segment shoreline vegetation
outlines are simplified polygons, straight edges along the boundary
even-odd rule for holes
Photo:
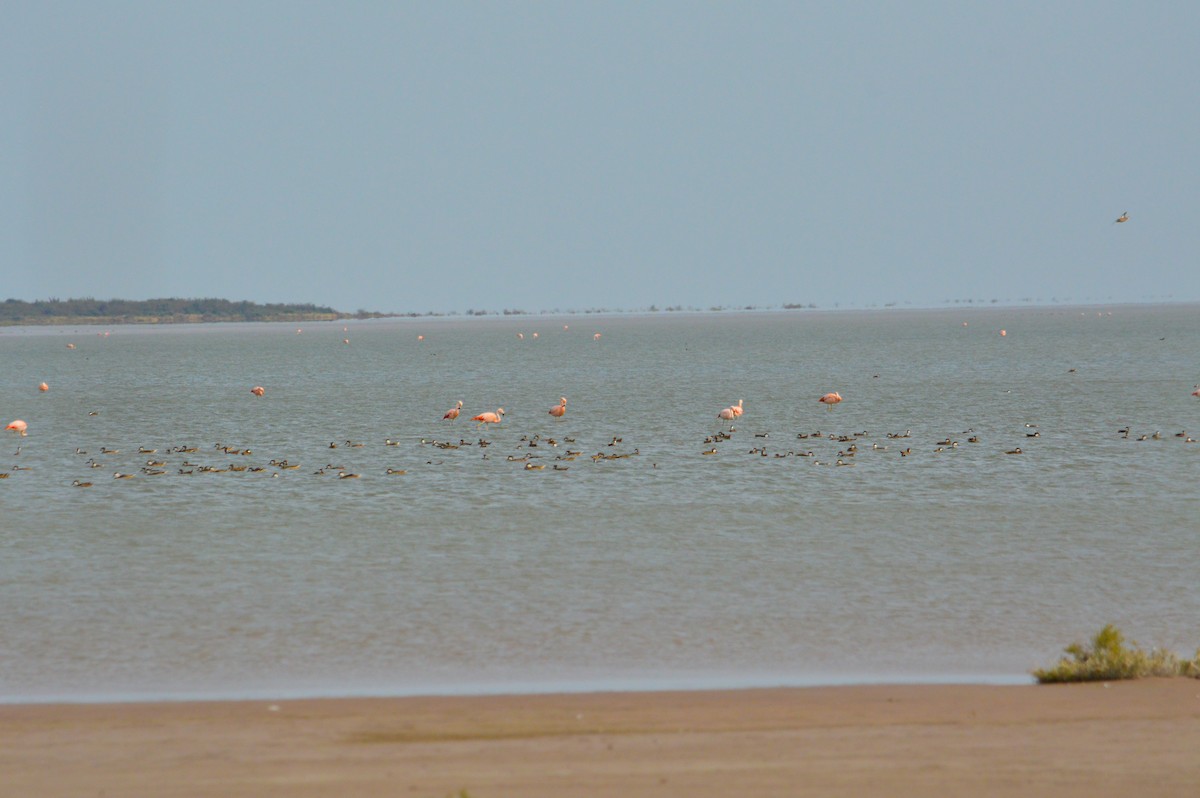
[[[1186,677],[1200,679],[1200,650],[1190,659],[1183,659],[1172,652],[1159,648],[1144,651],[1134,642],[1127,646],[1123,634],[1112,624],[1107,624],[1086,644],[1077,642],[1065,647],[1064,654],[1054,666],[1034,670],[1032,674],[1040,684],[1137,679],[1152,677]]]
[[[776,305],[715,306],[704,308],[679,304],[661,307],[653,304],[644,308],[627,309],[603,307],[583,309],[547,309],[533,311],[511,308],[492,310],[469,308],[464,311],[382,312],[359,309],[354,312],[339,311],[331,307],[312,304],[270,303],[264,304],[215,298],[162,298],[142,300],[109,299],[103,300],[87,297],[65,300],[55,298],[31,301],[10,298],[0,302],[0,326],[63,325],[167,324],[233,322],[300,322],[402,318],[563,315],[586,315],[620,313],[727,312],[785,310],[822,310],[816,303],[784,303]],[[945,299],[942,304],[947,307],[1010,307],[1018,305],[1051,306],[1073,306],[1078,304],[1069,299],[1022,298],[1019,302],[1011,300]],[[824,309],[897,309],[902,303],[889,302],[861,306],[836,303]],[[931,309],[937,305],[922,305],[904,302],[903,307]],[[1089,300],[1080,305],[1115,304],[1112,300],[1102,303]]]
[[[0,304],[0,326],[84,324],[88,325],[189,323],[254,321],[279,322],[336,320],[350,317],[331,308],[309,304],[261,304],[245,301],[236,302],[222,299],[189,299],[169,298],[138,301],[117,299],[99,300],[88,298],[62,300],[53,299],[28,302],[9,298]],[[363,319],[383,314],[366,314]]]

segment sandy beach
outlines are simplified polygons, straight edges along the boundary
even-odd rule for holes
[[[1041,796],[1193,795],[1200,776],[1200,681],[1185,679],[1062,686],[869,686],[718,691],[264,701],[0,706],[0,796],[416,796],[420,798],[516,796],[962,795]]]

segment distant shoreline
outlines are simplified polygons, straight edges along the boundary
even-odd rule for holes
[[[9,299],[0,301],[0,327],[43,326],[162,325],[228,323],[285,323],[383,319],[473,318],[519,317],[523,318],[622,315],[671,315],[675,314],[814,311],[827,312],[900,311],[971,311],[1039,308],[1060,309],[1160,305],[1189,305],[1197,303],[1188,300],[1053,302],[1023,301],[1019,303],[957,301],[940,304],[887,303],[880,305],[836,305],[825,307],[809,304],[788,303],[775,306],[717,306],[706,308],[679,305],[633,309],[605,308],[527,311],[517,309],[408,312],[382,312],[361,310],[351,313],[314,305],[268,304],[213,299],[83,300],[41,300],[33,302]],[[99,308],[119,308],[121,312],[95,312]]]
[[[141,325],[246,322],[299,322],[332,321],[354,317],[340,314],[301,314],[290,316],[274,316],[250,319],[242,317],[211,317],[195,314],[187,315],[157,316],[71,316],[46,317],[35,319],[23,319],[15,321],[5,320],[0,321],[0,326],[64,326],[75,325],[96,326],[134,324]]]
[[[120,299],[100,300],[88,297],[68,300],[51,299],[28,302],[10,298],[0,303],[0,326],[13,326],[81,324],[86,325],[195,323],[231,321],[269,321],[278,322],[339,320],[350,316],[330,307],[306,304],[236,302],[223,299],[161,298],[137,301]],[[361,310],[359,316],[370,315]]]

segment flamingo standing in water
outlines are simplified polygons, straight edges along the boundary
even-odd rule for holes
[[[566,397],[561,397],[559,405],[550,408],[549,414],[557,418],[562,418],[565,414],[567,401]]]
[[[254,386],[250,391],[253,395],[261,397],[265,395],[265,389],[261,386]]]
[[[443,421],[447,419],[452,420],[456,419],[459,415],[463,404],[462,400],[458,400],[456,406],[448,410],[443,417]]]
[[[743,404],[745,400],[739,399],[737,405],[730,406],[729,410],[730,409],[733,413],[735,417],[739,417],[743,415],[744,411]]]
[[[733,422],[738,416],[738,414],[736,406],[731,406],[723,409],[718,413],[718,419],[730,422],[731,431]]]
[[[503,408],[499,408],[494,412],[485,412],[470,419],[477,422],[479,427],[489,423],[496,424],[500,423],[505,412]]]
[[[27,433],[27,422],[18,419],[11,422],[4,428],[7,430],[11,430],[17,432],[21,436],[25,436]]]
[[[824,404],[831,410],[834,405],[841,402],[843,400],[839,392],[831,392],[824,395],[818,399],[819,402]]]

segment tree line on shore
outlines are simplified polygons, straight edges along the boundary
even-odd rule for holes
[[[10,298],[0,304],[0,325],[79,323],[146,323],[256,321],[301,321],[334,320],[351,316],[328,307],[309,304],[259,303],[210,298],[200,299],[166,298],[143,300],[126,300],[120,299],[100,300],[89,297],[63,300],[55,298],[30,302]]]

